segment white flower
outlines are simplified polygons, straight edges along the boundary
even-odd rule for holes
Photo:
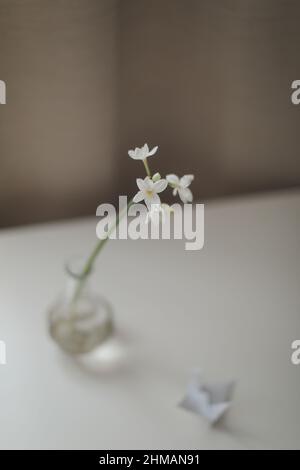
[[[139,189],[138,193],[134,196],[133,201],[135,203],[141,202],[143,199],[149,209],[153,205],[160,204],[160,198],[157,194],[165,190],[168,184],[165,179],[161,179],[155,182],[153,182],[148,176],[144,179],[137,179],[136,181]]]
[[[183,203],[193,202],[193,196],[191,191],[188,187],[194,179],[194,175],[185,175],[179,179],[178,175],[172,174],[171,174],[166,176],[166,178],[169,184],[174,188],[173,191],[173,196],[177,196],[176,195],[178,191],[179,196]]]
[[[147,143],[143,147],[139,148],[138,147],[134,150],[130,150],[128,151],[128,155],[132,158],[136,160],[144,160],[148,157],[149,157],[153,155],[157,152],[158,148],[158,146],[155,147],[150,151]]]

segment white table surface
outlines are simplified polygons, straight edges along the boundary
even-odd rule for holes
[[[63,262],[74,254],[88,252],[95,240],[96,218],[0,231],[0,338],[7,343],[7,365],[0,365],[0,448],[13,448],[183,449],[222,448],[300,448],[300,366],[291,365],[291,341],[300,338],[300,191],[286,191],[266,195],[206,203],[205,208],[205,247],[199,252],[185,252],[182,241],[111,241],[101,254],[92,285],[114,304],[118,335],[95,354],[76,362],[62,353],[48,335],[46,310],[64,284]],[[237,386],[233,404],[222,426],[211,429],[203,419],[178,407],[190,372],[195,367],[201,367],[209,379],[236,378]]]

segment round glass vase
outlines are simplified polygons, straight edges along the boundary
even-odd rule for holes
[[[89,288],[90,272],[82,276],[82,271],[83,263],[78,259],[67,263],[66,268],[67,281],[65,290],[51,308],[49,314],[49,327],[50,335],[54,340],[65,352],[75,355],[89,352],[95,349],[108,338],[112,335],[113,329],[113,320],[111,308],[106,300],[92,293]]]

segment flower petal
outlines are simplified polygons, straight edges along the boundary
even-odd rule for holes
[[[158,146],[156,146],[150,151],[148,151],[148,156],[152,156],[153,155],[157,152],[158,148]]]
[[[145,189],[145,184],[143,179],[139,178],[135,180],[137,181],[136,182],[138,187],[140,191],[144,191]]]
[[[169,184],[176,186],[180,185],[179,184],[179,179],[177,175],[173,174],[170,174],[166,176],[166,178]]]
[[[154,205],[159,205],[160,203],[160,198],[156,193],[152,193],[154,194],[150,197],[145,197],[145,202],[149,210],[151,210],[151,206]]]
[[[132,158],[136,160],[141,160],[145,159],[146,153],[146,151],[143,146],[142,148],[136,147],[135,150],[130,150],[128,151],[128,155]]]
[[[174,188],[173,192],[173,196],[176,196],[178,191],[178,188]]]
[[[179,192],[179,196],[183,203],[193,202],[193,196],[191,190],[188,188],[180,188],[178,192]]]
[[[180,180],[180,186],[183,188],[187,188],[191,183],[194,179],[194,175],[184,175]]]
[[[135,203],[141,202],[145,197],[144,192],[142,191],[140,191],[134,196],[133,201]]]
[[[152,191],[154,186],[154,184],[152,180],[147,176],[144,180],[144,190],[147,191]]]
[[[131,158],[136,159],[136,154],[135,150],[130,150],[129,149],[128,154]]]
[[[159,193],[165,190],[168,185],[168,184],[167,180],[163,179],[159,179],[161,180],[155,182],[154,185],[154,191],[157,193]]]

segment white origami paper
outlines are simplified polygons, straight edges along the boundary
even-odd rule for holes
[[[185,396],[180,404],[180,406],[187,410],[201,415],[207,419],[211,424],[215,424],[230,406],[232,401],[233,390],[235,383],[232,381],[216,384],[208,384],[203,381],[201,372],[197,370],[193,374],[191,382],[188,385]]]

